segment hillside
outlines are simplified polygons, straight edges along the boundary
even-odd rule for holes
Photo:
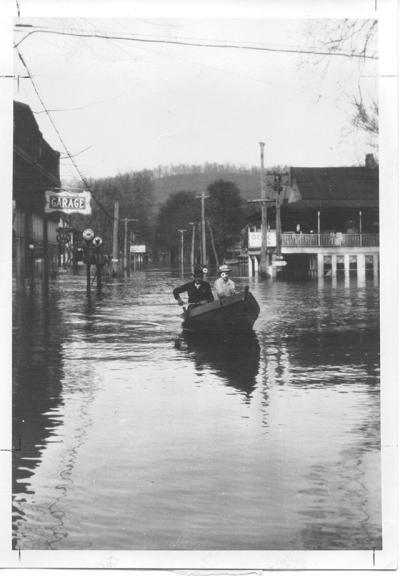
[[[193,192],[193,194],[199,194],[203,190],[205,191],[209,185],[217,179],[221,179],[234,182],[238,188],[243,199],[248,200],[260,197],[260,178],[258,174],[251,173],[229,172],[224,172],[218,171],[212,172],[206,172],[169,175],[154,179],[154,193],[153,191],[154,204],[157,208],[167,200],[169,196],[175,192],[182,191]]]

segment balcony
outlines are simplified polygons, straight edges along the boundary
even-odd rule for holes
[[[300,248],[325,247],[329,248],[354,247],[379,247],[379,234],[375,233],[360,234],[354,233],[350,234],[329,232],[331,233],[310,234],[296,233],[281,233],[281,244],[282,248]],[[261,231],[249,231],[248,242],[248,248],[251,250],[256,250],[261,248]],[[275,231],[269,231],[267,237],[267,247],[276,247],[276,236]]]
[[[306,234],[284,233],[281,235],[282,243],[282,247],[338,247],[356,247],[360,246],[365,247],[374,247],[379,246],[379,234],[346,234],[337,232],[339,233]]]

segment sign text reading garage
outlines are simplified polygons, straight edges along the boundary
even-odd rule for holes
[[[74,193],[67,191],[56,192],[46,191],[45,196],[46,200],[45,211],[47,213],[58,211],[66,213],[71,213],[76,212],[84,214],[91,214],[91,206],[90,204],[91,196],[90,192],[86,191],[78,193]]]

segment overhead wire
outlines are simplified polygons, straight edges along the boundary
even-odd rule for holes
[[[39,100],[61,143],[67,155],[74,167],[86,189],[90,191],[92,196],[94,200],[102,211],[113,221],[113,216],[109,212],[95,195],[91,189],[90,185],[85,177],[81,172],[78,166],[68,148],[50,113],[45,104],[42,98],[34,80],[30,70],[23,57],[19,49],[16,48],[19,58],[27,72],[35,92]]]
[[[178,45],[207,48],[234,49],[269,52],[302,54],[315,55],[338,56],[342,57],[366,59],[378,60],[377,56],[362,54],[355,52],[347,52],[327,51],[296,48],[277,48],[258,45],[209,42],[193,41],[153,38],[148,38],[136,36],[126,36],[102,33],[93,33],[55,30],[41,28],[30,31],[13,46],[16,48],[27,38],[32,35],[37,33],[76,37],[96,38],[108,40],[122,40],[143,43],[155,43],[169,45]]]

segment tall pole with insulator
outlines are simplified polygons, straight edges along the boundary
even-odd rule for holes
[[[281,223],[280,200],[280,194],[282,190],[281,179],[281,175],[274,175],[274,188],[276,195],[276,254],[279,259],[281,256]]]
[[[190,260],[191,268],[192,272],[194,268],[195,252],[195,222],[192,222],[188,223],[192,226],[192,230],[191,247],[191,262]]]
[[[260,273],[261,277],[267,277],[267,210],[266,197],[265,182],[264,159],[264,152],[265,142],[259,142],[260,148],[260,180],[261,202],[261,241],[260,264]]]
[[[204,191],[202,191],[201,195],[196,197],[201,198],[201,224],[202,254],[201,253],[202,261],[202,265],[207,266],[206,240],[205,219],[205,200],[207,197]]]
[[[112,276],[116,275],[118,271],[118,258],[119,254],[118,243],[118,239],[119,217],[119,201],[115,199],[114,206],[113,231],[113,240],[112,263]]]

